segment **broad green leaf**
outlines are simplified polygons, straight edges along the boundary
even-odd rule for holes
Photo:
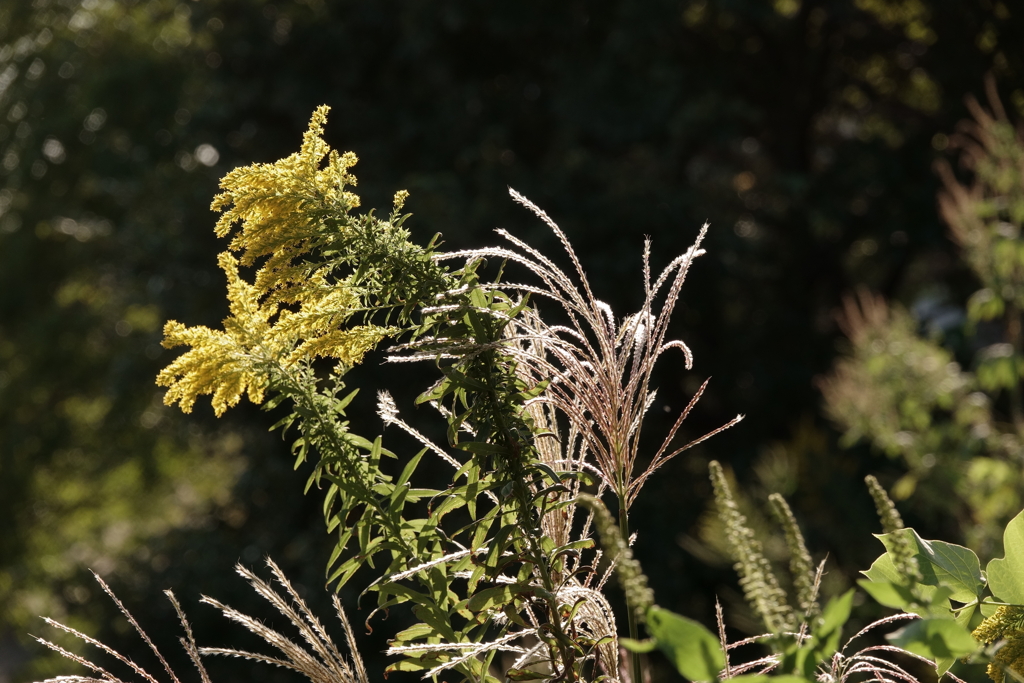
[[[877,602],[884,606],[902,610],[910,609],[916,601],[912,591],[908,587],[888,581],[873,581],[866,579],[861,579],[856,582]]]
[[[958,624],[967,629],[970,630],[970,623],[978,606],[977,603],[966,606],[955,615],[954,619]]]
[[[842,595],[832,598],[825,607],[820,618],[812,629],[812,633],[819,638],[823,638],[840,631],[849,618],[852,607],[852,602],[855,590],[851,589]],[[827,654],[831,655],[835,650]]]
[[[878,536],[891,555],[896,535],[908,536],[917,549],[916,556],[922,578],[921,583],[931,586],[948,586],[951,590],[950,598],[959,602],[972,602],[980,596],[985,586],[978,557],[974,552],[965,547],[941,541],[930,541],[922,539],[911,527],[890,533]]]
[[[934,661],[940,658],[956,658],[965,656],[976,651],[980,645],[971,635],[968,630],[951,619],[939,618],[930,618],[915,621],[887,637],[892,644]]]
[[[897,586],[905,586],[906,578],[894,566],[891,556],[888,552],[879,557],[868,570],[860,572],[872,581],[878,583],[888,583]],[[912,587],[919,595],[921,600],[933,604],[938,587],[933,585],[916,584]],[[898,609],[906,609],[913,604],[913,600],[900,604],[891,604],[881,603]]]
[[[659,648],[669,657],[681,675],[693,681],[714,681],[725,664],[725,657],[720,645],[719,638],[698,622],[658,607],[652,607],[647,613],[647,629],[656,640]]]
[[[1010,521],[1004,531],[1003,540],[1005,557],[990,560],[987,566],[987,574],[991,591],[997,600],[1013,604],[1024,604],[1024,512],[1021,512]]]
[[[955,664],[958,658],[956,657],[937,657],[935,660],[937,676],[941,677]]]
[[[993,615],[998,610],[999,604],[992,602],[990,598],[986,598],[979,606],[979,609],[983,617],[988,617]]]

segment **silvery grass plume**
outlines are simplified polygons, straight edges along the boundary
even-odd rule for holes
[[[706,381],[682,412],[642,473],[634,474],[643,419],[656,397],[649,385],[656,362],[664,352],[677,348],[685,356],[687,369],[692,367],[692,353],[683,341],[668,338],[668,325],[693,260],[705,252],[699,248],[709,226],[703,226],[693,247],[672,261],[655,280],[650,271],[651,241],[646,241],[642,258],[645,296],[639,311],[619,322],[608,305],[597,299],[576,252],[562,230],[545,212],[511,188],[512,199],[529,209],[549,227],[561,243],[576,273],[570,275],[533,247],[503,230],[496,231],[512,246],[457,251],[436,256],[437,260],[497,258],[520,264],[540,280],[538,284],[498,283],[486,286],[554,302],[562,309],[567,324],[549,324],[536,309],[527,309],[509,324],[502,350],[517,361],[517,370],[529,386],[549,382],[547,390],[526,407],[538,425],[538,404],[553,409],[544,415],[548,431],[558,440],[557,414],[563,414],[568,424],[566,440],[557,451],[539,437],[534,441],[542,458],[554,458],[562,471],[585,470],[598,477],[600,492],[610,488],[618,498],[621,530],[628,537],[626,512],[647,479],[671,458],[741,421],[740,415],[721,427],[680,447],[673,447],[679,429],[707,386]],[[421,339],[393,348],[411,354],[390,356],[392,362],[470,357],[482,350],[455,343],[446,354],[439,339]],[[571,530],[571,521],[543,520],[544,530],[554,538]],[[441,294],[436,312],[451,309]],[[634,663],[634,677],[639,677],[638,664]],[[603,587],[607,574],[595,583]]]
[[[239,623],[284,653],[285,659],[228,648],[197,647],[189,623],[172,591],[165,591],[181,622],[186,635],[179,640],[199,672],[202,683],[211,683],[200,655],[218,654],[244,658],[287,668],[303,674],[313,683],[368,683],[368,678],[354,639],[353,632],[337,596],[331,596],[347,640],[351,661],[345,658],[327,634],[325,629],[275,563],[268,558],[266,562],[287,596],[283,596],[249,570],[238,564],[236,571],[249,581],[255,590],[291,621],[312,651],[307,650],[255,619],[206,596],[201,601],[217,607],[229,618]],[[36,638],[42,644],[92,671],[95,676],[63,676],[49,679],[41,683],[125,683],[124,681],[92,661],[70,652],[47,640]],[[46,623],[71,634],[109,654],[127,666],[148,683],[160,683],[156,677],[112,648],[74,629],[48,618]],[[103,580],[94,573],[97,581],[157,657],[173,683],[181,682],[158,649],[136,620]]]
[[[34,636],[36,640],[50,649],[90,670],[94,675],[83,676],[79,675],[60,676],[46,680],[42,683],[124,683],[123,680],[89,659],[70,652],[50,641]],[[110,655],[125,665],[148,683],[158,683],[157,678],[131,660],[107,645],[79,631],[47,617],[43,620],[49,625],[66,632]],[[146,644],[154,653],[173,683],[181,683],[162,654],[136,620],[99,575],[93,572],[94,577],[104,591],[112,600]],[[185,636],[179,640],[199,672],[202,683],[210,683],[210,679],[202,662],[192,634],[191,628],[173,592],[169,590],[164,592],[174,607],[185,632]]]
[[[920,678],[899,664],[890,660],[893,655],[900,655],[935,668],[935,662],[897,646],[889,645],[869,645],[851,653],[851,646],[855,641],[878,628],[892,624],[920,618],[917,614],[901,613],[877,620],[866,626],[848,640],[829,660],[819,665],[814,677],[817,683],[848,683],[854,678],[860,683],[921,683]],[[730,653],[740,647],[769,641],[775,634],[767,633],[730,643],[726,641],[723,612],[721,606],[716,601],[716,609],[721,643],[726,656],[726,667],[719,675],[720,680],[728,680],[737,676],[768,674],[776,670],[781,660],[781,655],[774,654],[737,664],[732,664]],[[962,679],[948,671],[943,675],[948,677],[955,683],[966,683]],[[806,632],[792,633],[801,643],[810,636]]]
[[[644,299],[639,311],[619,322],[608,305],[596,298],[586,274],[567,236],[545,212],[511,188],[511,197],[538,216],[559,239],[575,270],[575,279],[534,248],[503,230],[496,231],[514,248],[490,248],[449,253],[444,258],[475,258],[498,257],[520,264],[540,279],[541,285],[515,283],[494,285],[558,303],[567,319],[567,325],[550,324],[535,310],[527,310],[521,319],[512,321],[516,336],[536,342],[530,345],[509,345],[508,350],[534,382],[550,381],[550,387],[536,401],[550,404],[567,418],[574,434],[579,436],[584,459],[592,459],[601,482],[615,493],[622,507],[628,508],[650,475],[673,457],[741,421],[741,415],[713,431],[682,446],[672,448],[679,429],[705,389],[705,382],[678,418],[642,473],[634,474],[643,419],[657,395],[650,387],[654,366],[662,354],[674,349],[684,353],[687,369],[692,369],[692,354],[684,341],[668,338],[668,326],[692,261],[705,252],[700,247],[709,226],[704,224],[694,245],[671,262],[653,282],[650,267],[651,241],[646,240],[643,253]]]

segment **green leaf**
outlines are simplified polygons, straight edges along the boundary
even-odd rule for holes
[[[948,600],[943,604],[942,600],[947,598],[952,589],[944,588],[941,592],[937,585],[915,584],[907,586],[907,579],[894,565],[891,554],[887,552],[878,558],[868,570],[861,572],[874,582],[891,584],[895,587],[907,588],[906,592],[897,590],[897,594],[904,598],[903,602],[898,602],[894,599],[892,604],[883,601],[882,604],[899,609],[908,610],[916,608],[918,604],[932,605],[934,609],[951,609]],[[914,597],[915,592],[920,599]]]
[[[657,641],[658,646],[674,664],[681,675],[693,681],[715,681],[726,661],[720,645],[719,638],[698,622],[658,607],[652,607],[647,613],[647,629]]]
[[[941,677],[955,664],[958,658],[956,657],[938,657],[935,659],[936,671],[937,676]]]
[[[809,683],[808,679],[797,675],[786,674],[782,675],[752,674],[746,674],[733,677],[729,679],[729,683]]]
[[[520,669],[510,668],[506,673],[506,677],[511,680],[516,681],[543,680],[549,679],[553,675],[524,669]]]
[[[457,370],[451,369],[446,372],[447,377],[451,379],[456,386],[472,389],[476,391],[486,391],[490,389],[486,384],[468,376]]]
[[[514,591],[517,585],[511,584],[504,584],[499,586],[487,588],[478,592],[469,599],[467,607],[474,612],[480,612],[487,609],[494,609],[499,608],[511,601]]]
[[[435,632],[432,626],[425,623],[418,623],[410,627],[401,631],[394,636],[395,643],[406,643],[433,635]]]
[[[842,595],[831,599],[825,607],[820,618],[812,628],[812,632],[816,637],[823,638],[840,631],[849,618],[851,612],[853,599],[855,592],[853,588]],[[832,654],[835,650],[827,654]]]
[[[783,665],[783,670],[801,672],[812,680],[817,666],[838,650],[843,626],[849,618],[855,590],[851,589],[842,595],[834,598],[826,605],[821,616],[811,625],[812,637],[800,647],[794,642],[787,652]]]
[[[619,637],[619,644],[628,651],[640,653],[648,653],[658,648],[658,641],[655,639],[636,640],[628,637]]]
[[[980,561],[974,552],[965,547],[941,541],[930,541],[922,539],[911,527],[878,536],[891,555],[896,535],[908,536],[917,549],[916,556],[922,577],[921,583],[931,586],[946,586],[951,589],[950,598],[959,602],[971,602],[978,598],[984,590],[985,582],[981,573]]]
[[[866,579],[856,581],[875,601],[884,606],[905,611],[911,608],[917,601],[911,589],[906,586],[888,581],[873,581]]]
[[[975,652],[980,646],[968,630],[951,619],[941,618],[930,618],[918,620],[887,636],[892,644],[934,661],[940,658],[959,658]]]
[[[407,464],[399,477],[395,482],[396,489],[407,483],[427,450],[426,447],[417,453]],[[379,443],[379,436],[377,441],[375,441],[375,448]]]
[[[975,603],[965,607],[959,611],[954,618],[957,623],[970,631],[970,623],[979,604]]]
[[[1013,604],[1024,604],[1024,512],[1021,512],[1010,521],[1004,531],[1003,540],[1005,557],[990,560],[987,566],[987,574],[991,591],[997,600]]]

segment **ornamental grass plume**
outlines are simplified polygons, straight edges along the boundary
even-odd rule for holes
[[[502,229],[496,230],[513,248],[485,248],[448,253],[443,258],[502,258],[525,266],[542,284],[504,283],[494,286],[556,302],[568,319],[567,325],[551,325],[534,310],[525,311],[521,320],[513,320],[516,337],[537,342],[531,346],[510,347],[523,372],[535,382],[550,381],[547,391],[535,400],[550,404],[563,414],[582,441],[582,449],[593,462],[602,483],[616,494],[621,508],[627,510],[649,476],[673,457],[741,421],[742,416],[682,446],[672,447],[679,429],[705,389],[705,382],[678,418],[642,473],[635,473],[642,423],[657,393],[649,387],[656,361],[667,351],[677,350],[684,354],[687,370],[692,368],[693,356],[684,341],[668,338],[668,325],[693,260],[704,253],[700,247],[709,226],[703,226],[694,245],[671,262],[653,282],[650,269],[651,241],[646,240],[642,259],[645,297],[639,311],[619,322],[609,306],[596,298],[579,258],[562,229],[541,209],[511,188],[511,197],[539,217],[558,238],[573,266],[575,278],[561,269],[539,251]]]
[[[312,683],[370,683],[355,642],[353,631],[336,595],[331,596],[346,638],[350,659],[345,657],[331,639],[321,623],[298,594],[278,566],[269,558],[265,561],[284,591],[284,596],[245,567],[238,565],[235,570],[249,581],[251,586],[294,625],[311,650],[305,649],[257,620],[206,596],[201,601],[217,607],[230,619],[237,622],[281,651],[285,659],[235,649],[197,646],[189,622],[172,591],[164,591],[177,613],[186,635],[179,639],[189,658],[197,669],[202,683],[212,683],[202,660],[203,655],[224,655],[243,658],[286,668],[303,674]],[[122,679],[90,660],[70,652],[47,640],[36,638],[38,642],[90,670],[99,676],[59,676],[40,683],[126,683]],[[114,649],[60,622],[47,618],[46,623],[68,633],[101,650],[122,663],[148,683],[160,683],[159,679]],[[160,662],[172,683],[181,682],[155,644],[102,578],[94,573],[94,577]]]

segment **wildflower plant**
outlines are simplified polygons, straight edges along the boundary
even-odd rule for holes
[[[621,541],[628,542],[628,508],[652,471],[709,435],[680,446],[674,442],[702,387],[641,471],[637,471],[643,418],[655,398],[650,382],[656,359],[672,349],[693,360],[685,343],[667,338],[669,320],[707,227],[687,253],[672,261],[657,279],[651,278],[649,241],[643,254],[644,300],[639,312],[620,321],[595,295],[568,238],[546,214],[515,191],[512,198],[538,215],[561,242],[575,269],[572,277],[533,247],[501,230],[508,247],[441,253],[436,238],[421,247],[412,240],[401,211],[407,192],[397,192],[391,215],[357,214],[353,155],[331,151],[322,138],[327,109],[316,110],[299,152],[281,161],[235,169],[224,178],[213,208],[222,212],[215,231],[230,241],[219,261],[227,276],[230,314],[221,330],[167,323],[164,345],[189,347],[158,376],[168,401],[189,412],[200,395],[208,395],[218,416],[243,397],[273,407],[290,400],[294,410],[277,427],[296,431],[295,462],[317,458],[308,486],[323,490],[326,524],[336,540],[328,580],[340,588],[365,568],[377,574],[363,592],[376,595],[378,611],[409,603],[420,622],[396,635],[388,651],[398,659],[388,670],[418,671],[429,677],[451,670],[469,680],[487,680],[501,651],[516,656],[506,677],[572,680],[621,677],[616,621],[603,591],[615,562],[599,572],[600,549],[586,562],[596,512],[576,514],[577,498],[586,489],[617,498]],[[435,444],[404,420],[390,395],[379,396],[379,416],[419,441],[423,449],[407,457],[352,432],[344,414],[355,393],[344,390],[345,373],[385,339],[392,339],[388,362],[432,362],[440,376],[416,401],[434,407],[448,423],[446,444]],[[437,458],[451,469],[451,483],[441,490],[417,487],[416,469],[425,458]],[[484,265],[495,260],[523,265],[536,282],[510,283],[485,277]],[[646,612],[629,591],[630,635]],[[554,301],[569,324],[551,325],[542,308]],[[240,274],[243,267],[256,269],[251,284]],[[640,681],[639,660],[633,659],[631,676]],[[398,459],[399,475],[381,464]],[[322,360],[334,360],[333,371],[324,373]]]
[[[880,659],[871,647],[849,656],[839,639],[852,605],[852,591],[819,605],[821,565],[815,570],[792,511],[780,495],[769,499],[790,551],[795,603],[791,604],[733,498],[722,467],[712,462],[712,483],[746,596],[770,633],[728,644],[719,608],[719,634],[655,604],[654,592],[630,548],[629,509],[649,477],[669,460],[742,419],[742,415],[690,442],[679,438],[684,422],[708,384],[702,385],[656,448],[647,450],[642,422],[655,399],[653,368],[663,353],[678,352],[693,364],[687,344],[669,337],[669,321],[707,230],[705,224],[692,247],[653,278],[649,239],[642,254],[643,299],[638,312],[620,319],[597,298],[569,239],[546,213],[513,190],[511,198],[534,213],[556,235],[573,267],[568,273],[528,243],[502,230],[506,246],[444,253],[437,236],[423,244],[413,240],[402,211],[407,192],[397,192],[388,216],[357,212],[355,155],[333,152],[322,138],[328,108],[315,111],[299,152],[277,162],[239,168],[225,176],[212,208],[222,213],[215,232],[230,241],[218,260],[226,275],[229,312],[221,330],[167,322],[164,345],[187,347],[156,379],[167,390],[165,401],[187,412],[205,395],[218,416],[247,396],[254,404],[292,408],[274,427],[292,435],[295,464],[314,461],[306,489],[322,492],[325,523],[334,540],[326,579],[335,589],[369,577],[360,594],[377,601],[369,617],[402,605],[418,621],[393,636],[387,652],[394,659],[385,672],[410,671],[433,680],[642,682],[641,653],[659,648],[690,681],[714,681],[772,672],[790,683],[813,680],[834,683],[865,672],[886,683],[914,683],[904,669]],[[884,605],[923,610],[922,631],[899,636],[888,651],[908,651],[948,669],[945,660],[978,649],[965,628],[977,607],[1024,604],[1024,589],[1015,584],[1024,543],[1007,541],[1007,558],[988,565],[993,596],[1014,602],[983,601],[980,568],[958,547],[925,541],[890,519],[885,554],[868,572],[864,587]],[[345,658],[276,565],[267,562],[283,593],[242,567],[240,574],[297,628],[305,647],[211,597],[203,600],[280,650],[280,656],[197,645],[178,606],[187,637],[181,641],[207,683],[201,655],[242,657],[299,671],[313,683],[366,683],[369,679],[339,599],[333,600],[351,653]],[[387,340],[387,363],[431,363],[439,376],[415,401],[436,411],[448,426],[443,444],[406,421],[389,393],[378,395],[378,414],[386,428],[399,429],[420,445],[409,454],[353,432],[344,412],[357,395],[343,383],[349,370]],[[605,590],[614,573],[625,593],[629,637],[621,636]],[[764,641],[773,647],[772,655],[733,665],[728,653],[740,645]],[[100,676],[56,679],[70,683],[122,682],[104,668],[47,643]],[[424,488],[420,465],[431,458],[452,475],[440,488]],[[126,664],[149,683],[158,679],[82,633],[71,632]],[[532,281],[505,282],[507,264],[521,266]],[[948,568],[935,547],[955,556],[967,573]],[[1004,667],[1017,667],[1013,648],[992,660]],[[1002,639],[1009,629],[990,624],[988,632]],[[154,652],[160,652],[118,603]],[[949,651],[933,648],[936,631]],[[620,656],[620,646],[632,652],[627,666]],[[898,520],[890,502],[879,509]]]

